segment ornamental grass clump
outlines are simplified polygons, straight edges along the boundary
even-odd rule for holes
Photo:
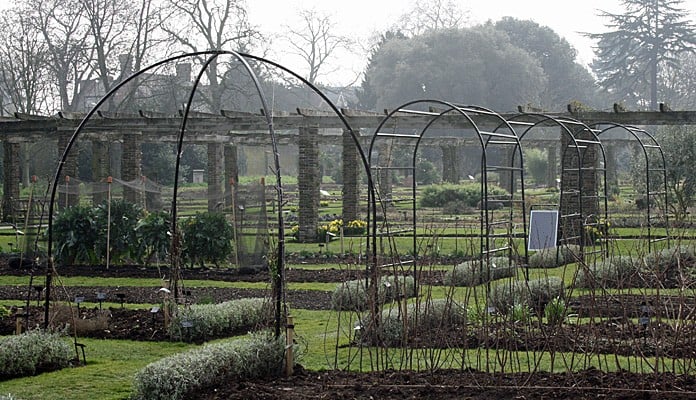
[[[25,376],[32,376],[40,373],[58,370],[68,366],[75,355],[71,347],[62,335],[38,330],[33,330],[20,335],[8,336],[0,339],[0,380]]]
[[[266,326],[272,321],[272,312],[271,305],[265,298],[249,298],[214,304],[193,305],[184,309],[180,309],[176,317],[172,319],[168,329],[170,336],[175,340],[203,341],[215,338],[227,337],[242,333],[254,328]]]
[[[284,337],[275,339],[267,333],[253,335],[247,338],[208,345],[161,359],[148,365],[136,373],[133,384],[132,400],[174,400],[190,398],[192,394],[201,389],[222,384],[231,380],[238,381],[279,375],[283,364],[284,352]]]
[[[529,268],[553,268],[572,263],[577,261],[579,256],[581,255],[580,246],[576,245],[566,245],[556,248],[549,248],[538,251],[530,256],[529,257]]]
[[[446,272],[443,278],[443,284],[450,286],[476,286],[480,284],[508,277],[513,277],[516,273],[516,268],[508,257],[495,257],[490,259],[490,263],[484,262],[482,268],[480,260],[473,260],[462,262]]]
[[[362,311],[367,309],[369,300],[368,291],[366,280],[362,279],[343,282],[337,285],[332,294],[332,308],[337,311]],[[380,305],[401,298],[409,298],[415,296],[415,282],[413,277],[409,276],[387,276],[381,278],[378,287],[377,301]]]

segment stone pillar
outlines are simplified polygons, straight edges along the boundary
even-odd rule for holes
[[[442,170],[442,178],[443,182],[456,184],[460,182],[461,177],[458,159],[458,151],[460,150],[458,146],[450,145],[441,145],[443,167]]]
[[[378,192],[380,197],[383,201],[391,198],[392,192],[392,170],[389,168],[392,163],[392,148],[391,141],[387,140],[382,140],[378,145],[379,158],[378,159],[378,166],[380,167],[377,179]]]
[[[511,168],[520,165],[519,154],[516,153],[516,147],[509,145],[499,145],[497,152],[492,152],[487,155],[492,156],[496,156],[500,157],[498,164],[499,166]],[[503,169],[498,170],[499,186],[512,194],[516,191],[516,183],[517,179],[520,175],[520,171],[515,171],[511,169]]]
[[[225,193],[225,204],[226,208],[231,207],[234,202],[235,191],[238,186],[239,182],[238,155],[238,149],[236,145],[226,144],[224,147],[224,162],[225,176],[226,178],[224,183]],[[234,187],[232,184],[233,181]]]
[[[141,147],[141,137],[139,133],[128,133],[123,135],[122,154],[122,171],[121,175],[123,180],[127,182],[140,182],[142,174],[141,169],[141,160],[142,156]],[[140,191],[128,187],[124,187],[123,192],[123,197],[125,201],[135,204],[142,204],[142,199]]]
[[[320,185],[319,162],[318,128],[303,127],[299,129],[299,157],[298,180],[299,204],[299,230],[298,237],[300,241],[314,241],[321,238],[316,238],[316,232],[318,224],[319,196]]]
[[[222,211],[224,207],[222,179],[223,177],[223,144],[219,143],[208,143],[207,148],[207,185],[208,207],[208,212]]]
[[[549,144],[547,147],[547,165],[546,176],[545,180],[548,187],[557,187],[557,160],[558,146],[555,144]]]
[[[360,172],[363,166],[359,156],[358,148],[349,131],[344,129],[342,137],[342,178],[343,182],[342,191],[342,198],[343,202],[342,209],[342,216],[344,223],[354,220],[360,219],[359,205],[360,183]],[[359,135],[359,131],[355,129],[356,134]]]
[[[66,159],[62,169],[62,172],[57,183],[58,187],[58,208],[74,206],[79,204],[79,185],[77,179],[77,170],[78,146],[75,144],[72,148],[70,153]],[[61,157],[68,144],[72,134],[63,132],[58,135],[58,149]]]
[[[92,181],[99,184],[94,186],[95,188],[106,182],[106,179],[109,175],[110,160],[108,148],[109,149],[108,143],[103,141],[93,140],[92,143]],[[95,190],[92,196],[93,198],[93,204],[97,205],[103,202],[107,199],[107,192],[101,192]]]
[[[4,156],[3,163],[3,190],[2,209],[3,213],[2,218],[4,222],[17,222],[13,220],[18,217],[16,214],[16,200],[18,200],[20,195],[20,144],[3,141],[3,152]]]
[[[616,152],[616,148],[614,144],[606,143],[604,147],[606,162],[605,166],[606,170],[607,186],[607,190],[609,195],[618,195],[620,191],[617,173]]]

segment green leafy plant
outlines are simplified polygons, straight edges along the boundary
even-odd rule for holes
[[[556,297],[547,303],[544,309],[544,316],[546,320],[549,325],[558,325],[562,324],[565,320],[568,314],[568,307],[565,300],[559,297]]]
[[[135,232],[138,245],[137,253],[139,260],[147,265],[155,256],[161,260],[165,260],[168,254],[171,239],[170,230],[170,222],[169,214],[165,211],[156,211],[148,214],[142,219],[138,223],[135,228]]]
[[[531,319],[532,315],[532,311],[528,305],[524,304],[514,304],[508,308],[506,314],[512,322],[521,323],[528,323]]]
[[[107,244],[107,227],[109,244],[108,242],[110,260],[116,263],[122,261],[123,257],[137,254],[138,248],[138,242],[135,229],[143,215],[143,211],[141,207],[136,204],[120,199],[115,199],[110,201],[110,209],[107,201],[97,206],[94,212],[96,226],[98,233],[98,237],[95,244],[97,254],[104,260],[106,256]]]
[[[217,266],[228,257],[232,254],[232,248],[233,230],[232,226],[226,219],[224,214],[212,212],[196,213],[196,215],[185,220],[182,225],[183,241],[183,254],[192,266],[198,263],[202,268],[207,260]]]
[[[65,209],[57,215],[53,223],[52,231],[55,244],[55,256],[57,260],[66,264],[83,263],[94,263],[98,260],[95,251],[95,244],[99,233],[95,220],[94,209],[86,206],[74,206]]]

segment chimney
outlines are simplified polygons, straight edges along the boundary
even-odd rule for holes
[[[190,63],[180,63],[176,64],[176,77],[179,82],[190,82],[191,78],[192,68]]]

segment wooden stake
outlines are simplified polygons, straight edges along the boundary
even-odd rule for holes
[[[289,315],[287,318],[286,333],[286,341],[285,364],[285,376],[288,377],[293,375],[294,361],[294,326],[293,317]]]

